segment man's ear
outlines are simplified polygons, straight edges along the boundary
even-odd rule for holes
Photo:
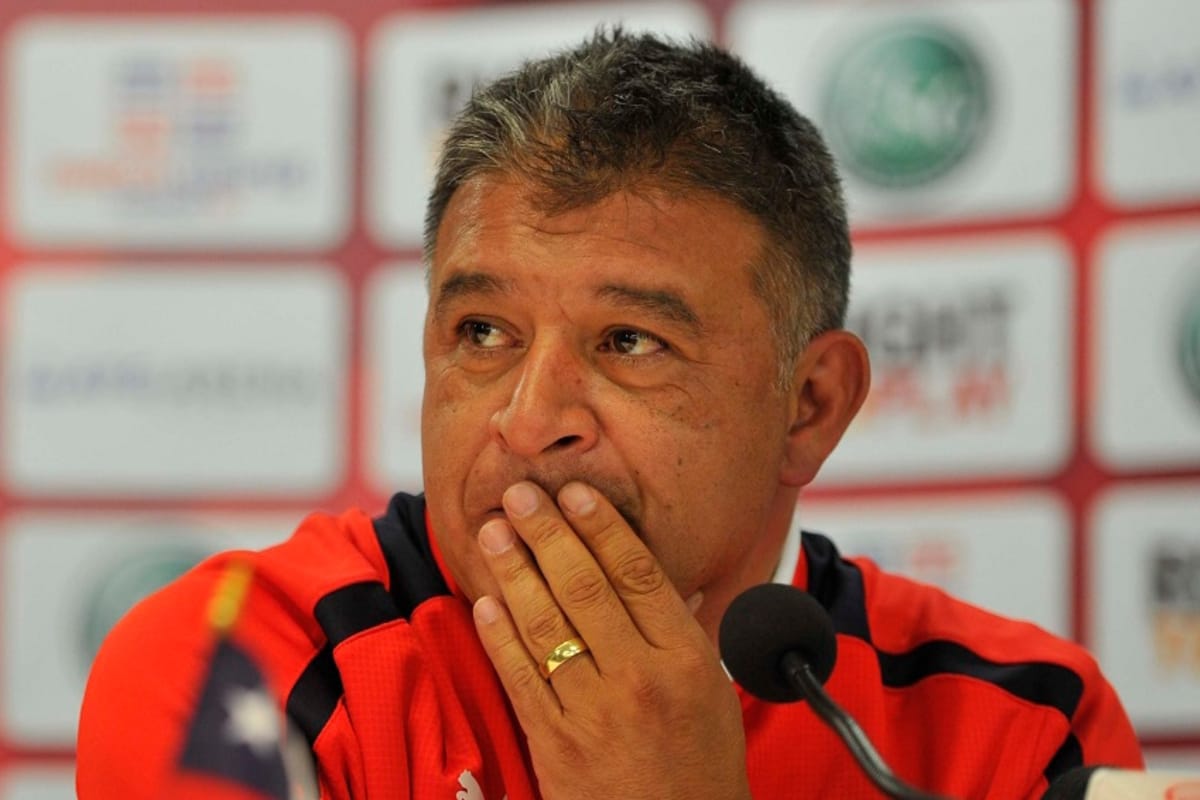
[[[832,330],[814,338],[797,360],[791,391],[791,424],[788,434],[781,480],[785,485],[801,487],[811,482],[844,433],[865,400],[870,382],[870,367],[866,347],[858,337],[846,330]]]

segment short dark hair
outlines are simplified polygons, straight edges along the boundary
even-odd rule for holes
[[[740,59],[708,42],[680,43],[617,29],[600,29],[578,46],[543,59],[526,62],[521,68],[477,90],[449,128],[426,209],[424,244],[427,263],[432,263],[438,228],[451,197],[461,184],[482,173],[507,173],[529,179],[544,190],[538,197],[551,213],[590,205],[622,189],[647,184],[677,191],[709,191],[739,206],[763,225],[767,242],[753,273],[754,286],[769,311],[783,371],[790,375],[792,363],[812,336],[843,325],[848,292],[851,247],[841,187],[832,158],[815,126],[752,72]]]

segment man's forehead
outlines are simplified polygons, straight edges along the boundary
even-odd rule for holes
[[[690,298],[701,284],[724,283],[732,276],[729,266],[742,266],[741,279],[748,281],[765,243],[762,227],[755,218],[714,192],[666,190],[646,181],[610,194],[593,203],[565,210],[545,211],[535,201],[543,186],[507,173],[488,172],[471,178],[455,192],[440,225],[429,278],[431,306],[436,310],[465,295],[500,295],[515,290],[515,280],[535,277],[544,255],[546,269],[570,261],[582,288],[614,304],[641,305],[668,313],[678,322],[695,326],[699,317],[686,304],[672,303],[672,298]],[[576,247],[575,234],[592,240]]]
[[[448,245],[447,234],[458,241],[476,238],[487,226],[516,221],[545,234],[570,234],[596,225],[616,231],[635,231],[638,227],[653,228],[669,218],[672,211],[682,206],[705,210],[712,215],[725,218],[736,217],[743,224],[746,235],[757,238],[764,231],[760,221],[729,199],[710,189],[687,185],[651,174],[634,174],[617,180],[582,185],[575,190],[551,186],[515,171],[494,169],[478,173],[460,184],[451,197],[440,222],[436,237],[437,247]],[[498,193],[505,196],[503,203],[490,202]],[[647,210],[654,217],[664,217],[652,221],[647,218]]]

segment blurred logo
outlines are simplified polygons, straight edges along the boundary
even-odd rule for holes
[[[916,540],[899,541],[884,534],[876,534],[871,540],[856,547],[854,551],[869,558],[883,570],[900,574],[915,580],[937,586],[952,594],[962,594],[964,558],[962,545],[945,532],[923,531]]]
[[[426,110],[426,119],[431,128],[437,130],[443,130],[466,104],[476,87],[495,74],[498,70],[486,68],[483,64],[473,62],[439,62],[430,69],[430,79],[423,84],[427,93]]]
[[[206,557],[209,553],[196,547],[177,543],[165,544],[125,551],[101,567],[82,593],[78,619],[78,651],[83,672],[88,670],[104,639],[116,623],[138,602],[182,575]],[[195,533],[191,530],[182,530],[176,525],[155,527],[155,533],[166,538],[184,538]]]
[[[1200,403],[1200,290],[1193,292],[1180,320],[1178,338],[1178,347],[1180,371],[1186,386],[1196,400]]]
[[[1170,540],[1161,537],[1151,556],[1151,601],[1155,647],[1158,665],[1165,671],[1189,670],[1200,678],[1200,545],[1182,542],[1182,536]]]
[[[424,106],[424,140],[426,144],[426,157],[429,173],[433,173],[450,125],[453,120],[465,106],[477,88],[516,65],[508,60],[498,60],[486,61],[481,59],[470,61],[441,61],[432,63],[422,86],[426,94]]]
[[[110,150],[101,154],[59,157],[49,165],[52,185],[65,192],[103,194],[134,212],[170,216],[202,210],[231,213],[244,191],[294,193],[309,179],[308,168],[301,160],[278,154],[253,156],[244,153],[244,95],[235,66],[224,58],[163,58],[139,57],[120,62],[112,75]]]
[[[942,27],[929,24],[888,29],[858,41],[837,60],[826,84],[822,102],[823,128],[841,165],[866,182],[885,188],[906,188],[932,183],[959,165],[976,147],[987,127],[991,100],[989,86],[981,63],[966,39]]]
[[[129,405],[250,409],[259,407],[276,408],[287,405],[311,405],[319,400],[328,381],[310,366],[266,361],[234,361],[217,358],[187,362],[157,362],[140,356],[115,354],[108,357],[97,356],[59,362],[34,364],[25,372],[25,385],[30,400],[43,407],[111,401]]]
[[[1164,49],[1156,52],[1140,54],[1137,63],[1129,66],[1119,74],[1115,88],[1121,104],[1128,109],[1135,111],[1151,111],[1166,107],[1195,104],[1200,100],[1200,48],[1190,53],[1180,53]]]
[[[998,286],[972,288],[954,296],[942,298],[892,291],[851,308],[847,326],[861,336],[870,351],[872,363],[872,387],[861,415],[863,421],[902,416],[924,430],[972,421],[986,421],[1004,417],[1011,407],[1010,344],[1013,304],[1009,290]]]

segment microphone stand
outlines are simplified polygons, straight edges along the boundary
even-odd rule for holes
[[[872,745],[856,721],[838,706],[828,695],[806,661],[796,651],[789,651],[781,658],[781,666],[791,685],[801,693],[822,720],[836,731],[866,775],[879,790],[891,797],[901,800],[949,800],[943,797],[926,793],[906,784],[893,773]]]

